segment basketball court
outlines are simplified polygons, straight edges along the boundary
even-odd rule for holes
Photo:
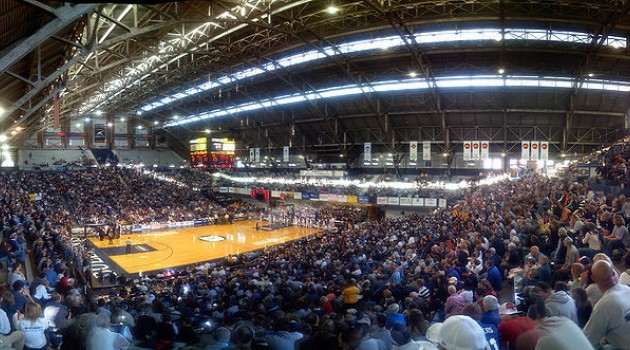
[[[256,230],[256,222],[250,220],[224,225],[213,225],[125,235],[111,242],[106,239],[102,241],[95,237],[88,238],[90,242],[96,247],[96,254],[104,260],[113,263],[113,268],[127,274],[135,274],[141,272],[158,271],[173,267],[182,266],[224,258],[230,255],[237,255],[266,248],[267,247],[302,238],[317,233],[318,229],[290,226],[269,231],[261,230]],[[127,247],[127,239],[131,239],[131,246]]]

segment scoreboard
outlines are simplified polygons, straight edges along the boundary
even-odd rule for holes
[[[191,164],[193,168],[204,168],[227,169],[234,167],[235,141],[233,139],[221,138],[213,138],[209,140],[205,137],[190,140]]]
[[[190,146],[191,166],[194,168],[206,168],[209,161],[207,145],[207,138],[205,137],[190,140]]]

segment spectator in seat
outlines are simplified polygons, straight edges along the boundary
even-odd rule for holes
[[[5,345],[10,345],[14,349],[20,350],[23,349],[25,336],[22,331],[11,331],[11,324],[8,317],[6,312],[0,308],[0,344]],[[0,302],[4,301],[3,300],[2,296],[0,296]]]
[[[625,226],[625,221],[621,215],[616,215],[613,217],[613,221],[614,227],[610,235],[605,235],[604,239],[606,242],[606,253],[610,258],[615,249],[619,249],[626,250],[630,245],[630,234]]]
[[[546,313],[547,316],[563,316],[578,324],[577,309],[574,301],[568,293],[568,286],[563,282],[556,282],[554,291],[547,283],[540,282],[536,285],[541,289],[540,296],[544,299],[547,310]]]
[[[602,298],[595,306],[587,324],[584,328],[584,330],[590,342],[593,346],[598,347],[605,337],[605,342],[618,349],[626,349],[630,343],[630,323],[628,313],[630,309],[630,287],[625,286],[618,283],[615,278],[612,264],[605,260],[599,260],[592,265],[592,278],[603,294]]]
[[[588,299],[585,289],[579,287],[571,290],[571,294],[576,304],[578,319],[578,325],[582,328],[585,326],[589,319],[592,312],[593,308]]]
[[[87,342],[87,350],[114,350],[125,349],[129,347],[130,343],[123,335],[110,331],[110,318],[105,314],[98,314],[95,319],[95,324],[89,332]]]
[[[430,327],[428,331],[428,339],[435,344],[440,346],[440,349],[451,350],[467,349],[472,350],[478,350],[491,349],[485,337],[484,331],[476,321],[468,316],[461,315],[457,315],[450,318],[441,324],[435,324]]]
[[[573,239],[567,236],[563,241],[564,247],[565,245],[566,251],[565,261],[562,266],[562,270],[566,271],[570,271],[571,267],[579,258],[579,254],[578,250],[573,243]]]
[[[499,304],[497,298],[491,295],[488,295],[483,297],[483,312],[479,321],[484,324],[489,324],[497,327],[501,321],[499,313]]]
[[[487,272],[487,279],[490,283],[492,285],[492,289],[498,294],[502,291],[502,279],[501,274],[498,269],[490,259],[484,260],[484,266]]]
[[[26,304],[24,314],[18,313],[18,323],[17,328],[25,334],[24,350],[47,350],[47,340],[45,335],[45,331],[48,325],[45,319],[41,317],[41,308],[39,304],[33,301],[31,301]]]
[[[254,341],[254,335],[255,337],[254,330],[250,327],[241,325],[236,328],[233,333],[233,337],[234,349],[252,349]],[[360,336],[359,339],[360,341]]]
[[[501,349],[515,349],[518,338],[526,332],[535,329],[536,325],[535,321],[528,317],[521,314],[514,304],[505,303],[500,306],[499,313],[502,321],[497,328],[500,336]]]
[[[570,349],[591,350],[593,348],[580,328],[573,322],[565,317],[555,316],[548,316],[546,313],[548,309],[545,302],[542,298],[537,297],[532,306],[533,313],[536,320],[536,328],[522,334],[517,340],[514,349],[534,349],[545,350]]]
[[[451,316],[461,314],[463,309],[466,304],[466,302],[461,294],[457,293],[456,287],[453,285],[449,285],[448,288],[449,297],[447,299],[445,306],[445,319],[447,319]]]
[[[224,327],[221,327],[216,329],[213,333],[213,338],[214,342],[207,346],[204,350],[220,350],[228,348],[230,345],[230,341],[231,333],[229,329]]]

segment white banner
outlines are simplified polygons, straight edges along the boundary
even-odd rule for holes
[[[388,202],[388,197],[377,197],[377,204],[382,205],[386,205]]]
[[[371,152],[372,148],[371,147],[371,143],[365,143],[364,146],[364,162],[370,162],[371,160]]]
[[[472,160],[479,160],[480,158],[480,141],[472,141]]]
[[[442,208],[446,208],[447,204],[447,200],[445,199],[440,198],[439,200],[438,207]]]
[[[487,141],[481,141],[481,158],[482,160],[489,159],[489,142]]]
[[[463,160],[466,161],[471,160],[472,158],[472,142],[470,141],[464,141],[463,146]]]
[[[249,151],[249,162],[255,162],[255,148],[250,148]]]
[[[423,141],[423,159],[424,161],[428,161],[431,160],[431,142],[429,141]]]
[[[283,149],[283,162],[289,162],[289,147],[287,146],[286,145]]]
[[[424,204],[424,198],[413,198],[412,202],[413,206],[423,206]]]
[[[390,205],[399,205],[399,197],[387,197],[388,201],[387,204]]]
[[[530,159],[534,160],[538,160],[539,158],[539,142],[535,141],[532,141],[530,145],[531,151],[530,155]]]
[[[431,207],[436,207],[437,205],[437,199],[435,198],[425,198],[424,202],[424,206]]]
[[[416,141],[412,141],[410,142],[409,155],[409,160],[412,161],[417,161],[418,149],[418,142]]]
[[[540,159],[543,160],[548,160],[549,148],[549,142],[545,141],[541,141],[543,142],[540,142]]]
[[[403,206],[411,206],[413,205],[412,198],[410,197],[400,197],[400,205]]]
[[[255,148],[255,155],[254,159],[255,158],[254,162],[259,163],[260,161],[260,148]]]
[[[521,159],[529,160],[530,150],[530,142],[528,141],[522,141],[521,144],[522,144],[521,149],[522,147],[522,152]]]

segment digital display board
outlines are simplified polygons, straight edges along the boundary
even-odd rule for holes
[[[194,139],[190,141],[190,146],[191,166],[194,168],[206,168],[209,162],[208,152],[207,147],[207,138],[203,137],[201,138]]]
[[[190,140],[191,164],[193,168],[204,168],[227,169],[234,167],[235,142],[233,139],[221,138],[213,138],[209,141],[206,137]]]

